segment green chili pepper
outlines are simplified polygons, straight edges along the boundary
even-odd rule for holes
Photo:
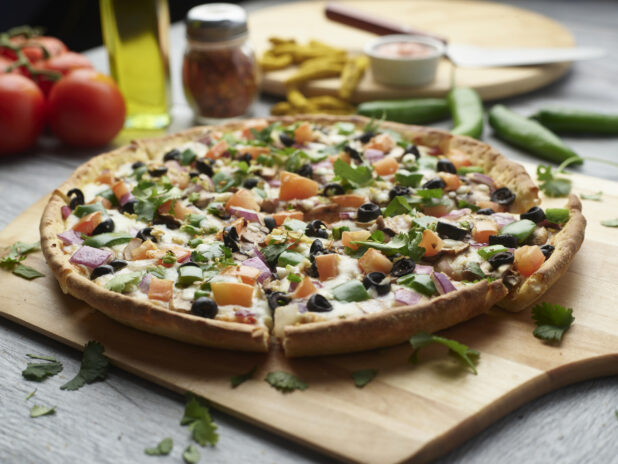
[[[489,122],[498,137],[512,144],[548,160],[552,161],[556,163],[560,163],[571,157],[579,157],[574,151],[564,144],[560,138],[537,122],[526,118],[510,110],[502,105],[495,105],[489,112]],[[580,158],[580,160],[572,164],[580,164],[584,161]]]
[[[484,115],[482,102],[477,92],[470,88],[465,88],[453,87],[446,98],[454,121],[454,126],[450,132],[456,135],[464,135],[479,139],[483,131],[483,117]]]
[[[449,116],[449,109],[446,99],[430,98],[424,99],[389,100],[365,102],[360,104],[357,108],[357,113],[366,116],[379,119],[384,117],[386,120],[412,124],[423,124],[443,120]]]
[[[540,110],[531,117],[549,129],[556,132],[563,133],[580,133],[603,134],[611,134],[618,135],[618,114],[606,114],[574,109],[560,108],[550,108]]]

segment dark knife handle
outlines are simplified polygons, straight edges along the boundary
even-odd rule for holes
[[[359,29],[379,35],[400,34],[412,34],[432,38],[440,41],[446,44],[447,40],[445,38],[403,25],[397,24],[381,18],[377,18],[361,11],[341,4],[333,3],[328,3],[325,8],[325,14],[328,19]]]

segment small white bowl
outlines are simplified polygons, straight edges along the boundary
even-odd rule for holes
[[[423,36],[409,35],[386,35],[369,42],[364,49],[365,54],[369,56],[372,73],[375,80],[382,84],[398,86],[419,86],[431,83],[435,78],[438,64],[441,58],[445,53],[445,45],[438,40]],[[391,43],[413,43],[423,45],[431,49],[426,55],[418,56],[387,56],[379,53],[378,49],[382,46]]]

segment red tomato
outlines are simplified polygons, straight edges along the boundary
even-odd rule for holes
[[[117,86],[110,77],[90,69],[77,69],[60,79],[53,87],[49,96],[48,104],[49,124],[55,135],[67,144],[83,147],[92,147],[104,145],[113,139],[116,134],[122,129],[124,123],[126,111],[124,100]]]
[[[22,51],[28,60],[32,63],[44,59],[44,53],[41,46],[45,47],[49,53],[50,57],[62,54],[68,50],[65,44],[57,38],[48,36],[35,37],[28,39],[22,36],[17,36],[10,39],[11,43],[15,45],[24,45]],[[3,49],[1,54],[12,59],[18,58],[13,50]]]
[[[62,76],[66,75],[73,70],[82,68],[93,69],[93,65],[84,55],[69,51],[56,56],[55,56],[43,61],[41,61],[34,65],[37,70],[41,70],[59,72]],[[34,79],[45,95],[48,96],[52,86],[53,86],[56,81],[42,74],[34,75]]]
[[[44,126],[45,120],[45,99],[40,89],[30,80],[20,75],[11,73],[9,74],[0,74],[0,154],[18,153],[33,145]]]
[[[0,56],[0,73],[1,73],[5,72],[6,68],[12,64],[14,62],[6,57]]]

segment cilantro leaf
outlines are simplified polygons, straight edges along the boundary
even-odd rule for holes
[[[602,197],[603,193],[602,191],[598,191],[598,192],[590,194],[581,193],[579,198],[586,200],[598,201],[602,201]]]
[[[537,180],[542,182],[539,187],[547,196],[554,197],[567,197],[571,190],[571,180],[563,177],[555,177],[553,168],[549,165],[539,165],[537,168]]]
[[[107,372],[109,365],[109,360],[103,355],[104,349],[103,345],[95,341],[89,341],[86,345],[83,353],[81,366],[77,375],[71,380],[60,387],[63,390],[73,391],[78,389],[87,384],[95,382],[97,380],[104,380],[107,376]]]
[[[12,271],[13,274],[28,280],[32,280],[36,278],[43,277],[46,275],[29,266],[24,265],[19,262]]]
[[[376,376],[378,371],[375,369],[368,368],[370,369],[364,369],[353,372],[352,374],[356,387],[362,388],[366,385]]]
[[[37,391],[38,389],[36,388],[25,397],[25,401],[26,401],[33,397]]]
[[[305,390],[309,387],[307,384],[294,375],[283,371],[275,371],[267,374],[265,381],[275,388],[283,392],[290,392],[296,390]]]
[[[217,431],[217,425],[213,422],[209,412],[208,407],[203,400],[190,393],[188,393],[187,398],[184,415],[180,423],[182,425],[189,425],[189,430],[191,431],[193,439],[202,446],[209,444],[214,447],[217,442],[219,437]]]
[[[63,370],[63,365],[59,362],[55,360],[51,362],[39,363],[28,363],[26,368],[22,372],[22,376],[28,380],[40,382],[47,378],[55,375],[59,373]]]
[[[30,417],[34,418],[46,415],[50,415],[55,413],[55,405],[54,407],[50,407],[39,405],[33,405],[30,410]]]
[[[272,267],[276,266],[278,260],[280,255],[289,247],[289,243],[283,242],[281,243],[277,243],[268,245],[261,250],[261,252],[266,260],[268,265]]]
[[[391,201],[388,206],[384,209],[382,213],[384,217],[391,217],[399,215],[408,213],[414,210],[405,197],[401,196],[396,196]]]
[[[397,253],[407,254],[407,250],[409,242],[408,235],[401,233],[394,237],[388,242],[386,243],[374,241],[353,241],[352,243],[354,244],[376,249],[390,255]]]
[[[466,266],[465,270],[470,272],[481,279],[485,278],[486,276],[484,272],[482,270],[479,264],[475,262],[469,262]]]
[[[421,331],[412,336],[409,340],[414,349],[414,351],[410,359],[410,362],[417,362],[418,358],[418,353],[420,349],[432,343],[439,343],[449,348],[449,352],[457,356],[471,368],[475,375],[478,374],[475,365],[476,364],[475,359],[479,357],[480,353],[454,340],[426,333]]]
[[[543,302],[535,306],[532,310],[532,318],[536,321],[537,327],[533,333],[534,336],[545,341],[552,342],[560,342],[565,332],[568,330],[575,319],[572,315],[572,308],[567,309],[560,305]]]
[[[201,456],[197,448],[193,445],[189,445],[184,451],[182,455],[183,459],[186,464],[197,464],[199,461]]]
[[[252,378],[256,372],[257,366],[255,366],[247,372],[242,374],[236,375],[231,377],[230,380],[232,388],[236,388],[237,387],[246,381]]]
[[[372,170],[370,167],[364,165],[360,165],[356,167],[349,165],[340,159],[337,159],[333,166],[335,175],[340,177],[355,187],[364,187],[373,181]]]
[[[130,273],[120,274],[115,276],[109,281],[105,284],[105,288],[114,292],[122,293],[127,290],[133,285],[137,285],[141,278],[141,273],[137,272],[128,272]]]
[[[36,359],[54,362],[57,362],[56,358],[52,356],[37,355],[31,354],[26,354],[26,356],[32,359]]]
[[[10,246],[9,253],[0,259],[0,267],[9,270],[13,270],[19,263],[25,259],[27,254],[36,251],[40,250],[40,242],[26,243],[19,241]],[[32,269],[25,266],[25,268]]]
[[[601,225],[605,226],[606,227],[618,227],[618,218],[613,219],[605,220],[601,221]]]
[[[159,455],[168,455],[171,451],[173,447],[173,442],[172,438],[167,437],[160,441],[156,447],[152,448],[147,448],[144,450],[145,454],[153,456]]]

